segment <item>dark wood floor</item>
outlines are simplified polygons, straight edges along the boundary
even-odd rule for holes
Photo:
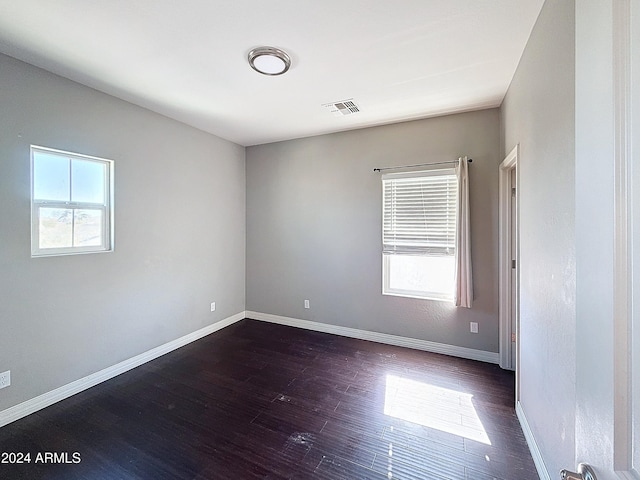
[[[538,480],[535,468],[514,412],[514,375],[492,365],[244,319],[243,321],[0,429],[0,452],[30,452],[31,464],[0,464],[1,479],[283,479],[463,479]],[[66,452],[70,463],[79,452],[80,463],[54,464],[35,463],[37,454]]]

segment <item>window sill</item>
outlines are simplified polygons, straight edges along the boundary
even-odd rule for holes
[[[416,293],[406,292],[397,292],[383,291],[382,294],[388,296],[392,296],[425,300],[444,302],[453,303],[453,297],[443,297],[432,295],[421,295]]]
[[[38,253],[34,252],[31,253],[31,258],[36,258],[57,257],[64,256],[83,255],[94,254],[111,253],[115,250],[113,248],[106,250],[84,250],[86,251],[71,250],[42,253]]]

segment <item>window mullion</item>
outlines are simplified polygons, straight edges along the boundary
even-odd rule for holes
[[[69,186],[68,201],[72,203],[73,198],[72,197],[73,186],[72,188],[73,180],[72,160],[73,159],[69,158]]]
[[[72,208],[72,212],[71,233],[71,241],[72,247],[75,247],[75,236],[76,216],[76,209]]]

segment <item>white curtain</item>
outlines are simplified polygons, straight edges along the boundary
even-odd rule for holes
[[[471,308],[473,299],[470,226],[469,197],[468,158],[464,157],[459,159],[456,169],[456,173],[458,184],[458,195],[457,216],[456,220],[457,226],[456,246],[455,253],[455,293],[454,300],[456,306]]]

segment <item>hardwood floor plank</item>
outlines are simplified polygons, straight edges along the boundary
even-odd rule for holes
[[[80,464],[0,464],[0,479],[23,479],[349,479],[512,480],[538,480],[535,468],[514,411],[514,375],[494,365],[250,320],[244,320],[0,429],[0,451],[30,453],[32,457],[42,452],[80,453]]]

